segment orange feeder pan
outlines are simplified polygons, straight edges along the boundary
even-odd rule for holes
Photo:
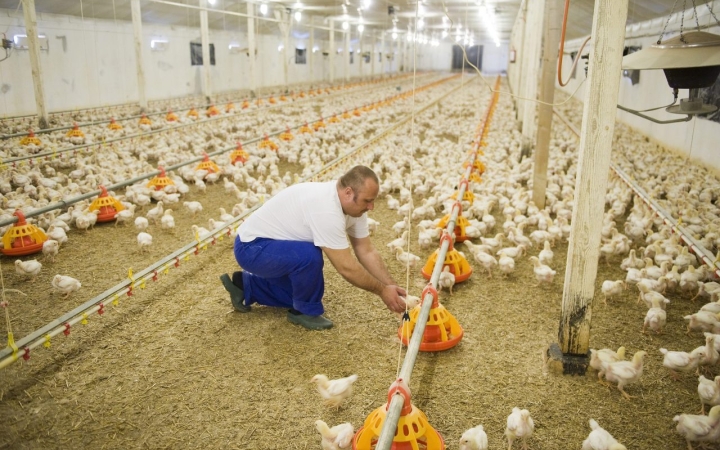
[[[146,187],[154,187],[156,190],[160,190],[169,185],[174,185],[174,182],[168,177],[166,175],[165,171],[163,167],[158,167],[160,174],[149,181]]]
[[[195,170],[206,170],[211,173],[217,173],[221,171],[218,165],[209,159],[209,157],[206,152],[203,152],[203,159],[201,163],[196,166]]]
[[[199,118],[199,114],[195,108],[191,108],[186,115],[187,117],[191,117],[195,119]]]
[[[244,151],[240,142],[238,142],[236,149],[230,154],[230,158],[231,164],[235,164],[237,162],[246,163],[249,157],[248,152]]]
[[[108,128],[112,130],[119,130],[123,128],[122,125],[118,124],[113,117],[112,119],[111,117],[111,122],[109,123]]]
[[[325,122],[324,124],[324,119],[321,117],[319,121],[315,122],[313,126],[314,130],[317,131],[321,128],[325,128],[326,126]]]
[[[143,113],[139,121],[140,126],[141,125],[151,125],[152,123],[151,119],[149,118],[144,114]]]
[[[250,105],[248,101],[246,100],[244,101],[243,102],[241,106],[242,109],[247,109]]]
[[[178,116],[170,110],[169,110],[166,116],[166,121],[171,122],[177,121],[178,120]]]
[[[289,128],[290,127],[286,127],[286,131],[280,134],[280,139],[284,141],[290,141],[294,139],[294,137],[291,132]]]
[[[100,187],[101,193],[91,204],[88,208],[91,211],[100,210],[97,219],[98,222],[107,222],[115,219],[117,213],[125,209],[119,201],[113,197],[109,195],[105,187],[101,185]]]
[[[422,292],[421,299],[424,299],[428,292],[432,293],[433,299],[427,322],[419,349],[428,352],[443,351],[451,348],[457,345],[462,338],[464,333],[462,328],[454,317],[444,306],[439,303],[437,290],[429,283]],[[403,322],[398,330],[398,336],[401,340],[403,344],[407,346],[416,325],[422,304],[415,307],[409,312],[410,320],[407,325]]]
[[[3,246],[0,249],[0,253],[10,256],[22,256],[37,253],[42,251],[43,243],[49,239],[43,231],[31,224],[27,224],[24,214],[19,209],[12,214],[18,217],[17,223],[7,230],[2,239]]]
[[[342,118],[344,119],[348,119],[352,116],[346,111],[344,111],[343,115],[342,113]]]
[[[463,178],[460,182],[461,187],[464,183],[465,185],[465,191],[463,195],[462,201],[467,202],[471,204],[474,202],[474,193],[470,190],[469,189],[468,184],[468,180]],[[455,193],[450,197],[453,199],[457,199],[457,195],[459,191],[455,191]]]
[[[304,134],[305,133],[312,133],[313,131],[309,126],[307,122],[305,122],[304,126],[301,127],[299,131]]]
[[[280,101],[283,101],[284,102],[288,100],[286,96],[285,95],[281,95],[280,97]]]
[[[79,125],[76,123],[74,123],[73,129],[69,131],[66,133],[66,137],[75,137],[84,138],[85,136],[83,132],[79,129]]]
[[[41,141],[35,135],[32,129],[30,129],[28,135],[24,137],[20,140],[20,145],[28,145],[33,144],[37,146],[41,146]]]
[[[267,148],[273,151],[277,151],[278,149],[278,145],[274,142],[271,140],[267,134],[265,134],[263,139],[258,146],[258,148],[262,149]]]
[[[340,119],[336,116],[338,115],[334,115],[327,121],[330,123],[336,123],[340,122]]]
[[[483,174],[485,170],[485,166],[484,165],[481,161],[477,160],[475,160],[473,164],[473,170],[476,170],[479,174]],[[463,168],[467,168],[469,166],[469,162],[467,161],[463,164]]]
[[[465,234],[465,228],[470,225],[469,221],[462,215],[462,207],[461,203],[456,201],[454,205],[457,205],[459,209],[454,230],[455,238],[455,242],[462,242],[470,238]],[[445,229],[450,219],[450,214],[446,214],[440,221],[436,227]]]
[[[269,96],[268,102],[271,104],[276,104],[277,102],[275,98],[271,96],[270,98]]]
[[[211,105],[206,111],[206,115],[208,116],[212,116],[219,115],[220,113],[218,109],[215,105]]]
[[[447,239],[449,242],[449,247],[442,267],[449,266],[451,272],[456,276],[456,282],[462,282],[467,280],[471,275],[473,270],[467,261],[453,246],[452,240],[449,233],[445,230],[440,240],[440,245],[442,245],[443,240]],[[439,252],[439,248],[429,257],[428,261],[422,269],[421,272],[424,278],[430,280],[437,258]]]
[[[394,450],[442,450],[446,448],[442,437],[429,423],[426,415],[412,404],[409,388],[403,379],[399,378],[390,386],[388,393],[388,400],[386,404],[378,408],[367,417],[363,426],[359,428],[353,438],[352,445],[352,450],[369,450],[375,448],[392,398],[396,393],[400,393],[404,399],[404,403],[393,440],[390,448]]]
[[[235,107],[233,103],[231,102],[226,105],[225,110],[226,113],[229,113],[235,109]]]

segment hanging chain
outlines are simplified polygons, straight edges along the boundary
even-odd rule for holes
[[[706,6],[708,10],[712,16],[716,21],[718,25],[720,25],[720,21],[715,15],[713,11],[709,6],[710,2],[709,0],[706,4]]]
[[[663,36],[671,18],[678,0],[675,0],[672,7],[671,11],[668,16],[667,20],[664,27],[663,28],[657,42],[658,45],[661,44]]]
[[[697,31],[700,32],[700,30],[698,14],[696,7],[695,0],[692,0],[693,6],[693,10],[695,18]]]
[[[683,34],[684,22],[684,13],[686,5],[687,0],[683,0],[683,6],[681,12],[680,36],[680,40],[683,44],[687,44],[687,43]]]

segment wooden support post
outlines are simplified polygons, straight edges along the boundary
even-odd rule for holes
[[[146,112],[147,110],[146,86],[144,72],[143,53],[142,22],[142,18],[141,13],[140,0],[132,0],[131,5],[131,11],[133,27],[135,53],[136,59],[137,86],[138,88],[138,99],[141,112]]]
[[[554,102],[555,82],[562,13],[560,9],[559,0],[546,0],[545,21],[545,31],[543,41],[542,70],[540,99],[543,103],[538,104],[538,125],[536,141],[536,149],[534,153],[533,193],[532,199],[536,206],[542,210],[545,206],[545,195],[547,183],[547,173],[549,146],[551,134],[553,114],[553,107],[548,105]]]
[[[249,2],[246,4],[247,12],[248,54],[249,84],[250,95],[255,98],[257,89],[256,80],[256,52],[255,29],[255,7],[254,3]]]
[[[335,46],[335,35],[334,28],[335,22],[331,18],[330,23],[330,28],[329,35],[330,47],[328,56],[329,68],[329,82],[332,84],[334,81],[334,66],[336,53]]]
[[[346,84],[349,80],[350,76],[350,25],[346,31],[345,29],[344,50],[344,77]]]
[[[312,83],[314,82],[314,49],[315,45],[314,38],[314,16],[309,16],[310,25],[309,34],[309,49],[306,50],[307,61],[309,65],[309,82]]]
[[[538,104],[534,101],[537,97],[539,64],[541,44],[543,33],[543,20],[545,5],[545,0],[533,0],[528,7],[528,24],[525,30],[526,43],[525,48],[526,57],[523,63],[523,79],[525,86],[522,96],[528,100],[524,100],[522,122],[522,142],[521,157],[529,156],[534,146],[534,141],[536,137],[536,126],[535,119]]]
[[[207,0],[199,0],[199,6],[202,8],[200,12],[201,41],[203,62],[202,71],[202,91],[208,105],[212,103],[212,97],[210,79],[210,70],[211,66],[209,40],[207,6]]]
[[[45,99],[42,72],[39,55],[39,44],[36,15],[35,4],[34,0],[22,0],[23,10],[27,37],[29,45],[29,50],[32,76],[33,80],[36,105],[38,117],[38,125],[40,129],[46,129],[49,125],[49,119]]]
[[[572,217],[572,228],[567,258],[562,303],[562,314],[558,335],[559,344],[552,344],[550,350],[551,368],[567,374],[584,374],[589,362],[589,348],[592,300],[594,295],[601,236],[601,230],[615,121],[628,6],[628,0],[596,0],[592,28],[594,47],[590,56],[588,79],[589,88],[584,107],[579,149],[579,156],[575,190],[576,194]],[[581,358],[582,364],[576,359]],[[558,350],[561,355],[558,360]]]

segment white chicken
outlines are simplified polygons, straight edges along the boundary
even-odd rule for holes
[[[321,445],[323,450],[341,450],[350,449],[354,432],[353,426],[349,423],[344,423],[330,428],[323,420],[316,420],[315,425],[322,438]]]
[[[52,279],[51,284],[55,290],[61,293],[65,294],[62,298],[66,298],[73,292],[78,291],[81,287],[80,281],[76,279],[69,276],[60,275],[58,274]]]
[[[488,450],[488,439],[482,425],[479,425],[475,427],[467,430],[461,436],[459,444],[459,450]]]
[[[541,263],[538,257],[532,256],[531,255],[530,259],[533,263],[534,267],[534,272],[536,279],[538,282],[538,286],[542,283],[552,283],[553,279],[557,272],[548,266]]]
[[[440,274],[438,282],[438,286],[440,291],[444,288],[448,288],[452,296],[452,291],[456,280],[455,276],[450,270],[450,265],[443,266],[443,270]]]
[[[54,225],[50,225],[46,234],[51,239],[56,241],[60,244],[67,242],[68,238],[65,230],[61,227],[57,227]]]
[[[510,450],[514,441],[519,438],[523,443],[523,449],[527,449],[527,439],[533,434],[534,428],[534,423],[528,410],[514,407],[511,414],[507,418],[507,424],[505,434],[508,440],[508,449]]]
[[[664,348],[660,348],[660,352],[664,355],[663,366],[669,369],[672,378],[677,381],[679,378],[678,372],[691,372],[697,369],[701,355],[700,352],[691,352],[691,353],[680,351],[669,351]]]
[[[550,242],[545,240],[544,245],[544,249],[539,253],[538,258],[541,263],[547,265],[551,264],[553,259],[554,255],[553,251],[551,249]]]
[[[24,261],[17,259],[15,263],[16,272],[22,276],[34,281],[41,271],[43,265],[35,259],[31,260]]]
[[[515,268],[515,260],[511,257],[506,254],[502,249],[499,253],[498,268],[503,275],[506,276],[514,272]]]
[[[616,382],[618,389],[626,399],[634,398],[624,391],[624,386],[638,381],[642,375],[644,359],[647,354],[645,351],[639,351],[634,354],[632,361],[620,361],[608,364],[606,369],[605,376],[606,380],[610,382]]]
[[[139,248],[141,252],[148,251],[152,243],[152,236],[148,233],[144,232],[140,232],[137,236],[137,241]]]
[[[342,402],[352,394],[352,384],[357,381],[358,377],[357,375],[351,375],[347,377],[331,380],[324,374],[319,374],[312,377],[311,382],[316,384],[317,389],[321,396],[325,401],[326,406],[338,408]]]
[[[476,261],[481,264],[488,274],[491,279],[492,277],[492,270],[498,265],[498,261],[491,255],[487,253],[481,251],[473,252],[473,254]]]
[[[698,384],[697,390],[702,406],[700,413],[705,414],[705,404],[711,407],[720,405],[720,375],[715,377],[714,380],[710,380],[701,374],[698,379],[699,383]]]
[[[42,248],[42,252],[46,259],[53,262],[55,257],[58,253],[60,245],[57,240],[49,239],[44,242]]]
[[[708,416],[687,414],[676,415],[672,420],[677,423],[676,431],[685,438],[689,450],[693,450],[691,442],[714,442],[718,440],[720,431],[720,406],[713,406],[709,411]]]
[[[611,434],[601,427],[599,425],[592,417],[589,421],[590,428],[592,430],[588,436],[583,442],[582,446],[582,450],[627,450],[625,446],[619,443]]]
[[[232,214],[228,214],[225,209],[225,208],[220,207],[222,208],[219,208],[220,214],[220,221],[224,223],[234,220],[234,216]]]
[[[149,224],[148,220],[144,217],[137,217],[134,222],[135,226],[139,231],[143,231],[147,229],[149,225]]]
[[[123,223],[125,224],[131,220],[134,216],[136,205],[132,204],[130,207],[118,212],[115,217],[115,227],[119,223]]]
[[[148,211],[145,215],[147,219],[155,224],[159,221],[162,216],[164,211],[163,206],[163,201],[158,201],[156,206]]]
[[[173,216],[172,215],[173,210],[171,209],[166,209],[163,214],[163,215],[160,220],[162,230],[163,229],[174,229],[175,225],[175,221]]]
[[[405,252],[401,247],[395,247],[396,259],[406,265],[412,268],[420,261],[420,257],[409,252]]]
[[[625,354],[625,346],[620,346],[617,351],[607,348],[598,350],[594,349],[590,349],[591,357],[590,362],[590,366],[594,369],[598,371],[598,382],[603,384],[602,379],[605,373],[608,364],[624,360]]]
[[[200,202],[196,201],[187,201],[183,202],[184,207],[188,209],[192,215],[192,217],[195,217],[195,215],[203,210],[202,204]]]
[[[662,328],[666,325],[667,319],[666,311],[661,306],[661,301],[655,297],[652,301],[652,307],[647,312],[644,321],[642,332],[644,334],[646,333],[646,329],[649,328],[658,334],[662,333]]]
[[[625,281],[621,280],[611,281],[613,280],[606,280],[602,282],[601,290],[604,296],[604,305],[607,306],[607,299],[610,297],[621,294],[626,287]]]

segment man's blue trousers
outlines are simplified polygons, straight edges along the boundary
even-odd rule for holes
[[[292,308],[304,314],[314,316],[321,315],[324,311],[322,299],[324,293],[323,258],[321,249],[310,242],[286,241],[261,238],[245,243],[237,236],[234,245],[234,252],[237,262],[243,269],[243,285],[245,304],[249,305],[256,303],[267,306]]]

